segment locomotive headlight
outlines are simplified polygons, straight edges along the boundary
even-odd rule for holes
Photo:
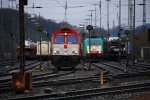
[[[96,46],[93,46],[93,49],[96,49]]]
[[[54,54],[59,54],[59,49],[57,48],[54,49]]]
[[[73,50],[72,53],[73,54],[77,54],[79,52],[77,50]]]
[[[55,50],[54,52],[55,54],[59,54],[59,51]]]
[[[127,48],[123,48],[124,52],[126,49]]]
[[[72,54],[78,54],[78,49],[77,48],[73,48],[72,50]]]
[[[100,52],[102,49],[102,47],[100,45],[99,48]]]
[[[76,49],[75,51],[76,55],[78,52]]]

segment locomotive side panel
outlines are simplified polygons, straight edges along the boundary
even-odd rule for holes
[[[70,44],[66,45],[62,44],[53,44],[52,47],[53,48],[52,51],[52,55],[80,55],[80,50],[79,52],[80,47],[79,44]]]

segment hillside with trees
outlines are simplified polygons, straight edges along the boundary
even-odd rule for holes
[[[9,9],[7,8],[2,8],[4,9],[0,9],[0,28],[1,36],[0,38],[2,46],[1,45],[3,53],[7,55],[11,53],[11,47],[12,49],[13,47],[15,52],[15,49],[18,46],[19,42],[19,14],[18,10]],[[39,41],[40,37],[40,33],[41,34],[42,38],[42,40],[49,40],[50,42],[50,34],[57,30],[57,29],[61,28],[61,25],[52,20],[47,20],[41,17],[39,19],[39,16],[35,15],[34,18],[31,18],[31,15],[27,13],[25,13],[24,16],[25,38],[27,40],[32,40],[34,42]],[[39,33],[37,30],[37,23],[40,23],[41,26],[43,26],[44,30],[43,32]]]

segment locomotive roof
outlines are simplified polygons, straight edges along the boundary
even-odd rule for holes
[[[53,35],[51,36],[56,35],[64,35],[65,33],[69,34],[67,33],[75,35],[79,35],[75,30],[68,28],[63,28],[58,30],[51,34]]]
[[[103,41],[103,39],[101,38],[90,38],[91,41]],[[87,38],[83,41],[89,41],[89,38]]]

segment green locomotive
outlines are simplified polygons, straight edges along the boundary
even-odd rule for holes
[[[83,43],[83,56],[87,58],[98,58],[102,57],[102,56],[104,52],[104,43],[102,38],[86,38]]]

